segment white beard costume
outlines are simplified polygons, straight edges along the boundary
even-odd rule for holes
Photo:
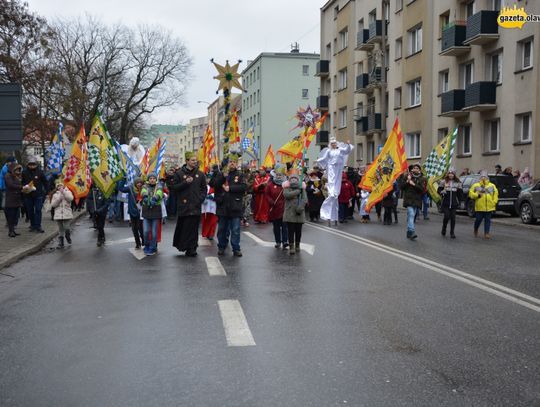
[[[341,190],[342,172],[348,157],[349,153],[353,150],[354,146],[350,144],[338,143],[338,148],[334,149],[330,148],[326,148],[322,150],[317,161],[321,168],[326,169],[326,172],[328,180],[326,186],[328,192],[328,196],[323,203],[321,207],[320,214],[322,220],[338,221],[338,198]]]
[[[124,152],[130,157],[133,163],[137,166],[139,166],[143,159],[145,154],[145,148],[140,145],[140,141],[137,137],[133,137],[130,141],[129,145],[123,144],[121,147]]]

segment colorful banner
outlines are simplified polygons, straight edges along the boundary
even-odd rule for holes
[[[270,144],[267,151],[266,155],[263,161],[262,166],[266,169],[272,168],[275,166],[276,162],[274,154],[272,147],[272,145]]]
[[[64,141],[63,142],[64,134],[63,125],[60,121],[58,131],[55,135],[49,146],[47,147],[45,155],[46,155],[47,168],[49,172],[55,175],[62,173],[63,165],[63,160],[65,156]]]
[[[428,156],[423,166],[424,171],[427,178],[427,190],[434,202],[439,203],[441,198],[437,190],[439,181],[446,175],[451,165],[457,137],[458,131],[456,127],[454,130],[441,140],[441,141]]]
[[[75,202],[77,202],[88,195],[92,182],[88,162],[88,153],[84,125],[81,125],[79,132],[72,146],[71,153],[66,166],[64,168],[64,183],[74,195]]]

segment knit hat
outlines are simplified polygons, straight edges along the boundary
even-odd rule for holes
[[[421,165],[418,163],[416,163],[409,166],[409,171],[412,171],[416,166],[421,172],[422,168]]]
[[[37,164],[38,162],[38,160],[36,156],[33,156],[29,157],[29,158],[27,163],[30,164]]]
[[[150,179],[152,177],[157,179],[158,177],[156,172],[151,172],[147,175],[147,179]]]
[[[448,173],[454,173],[452,174],[456,175],[456,169],[454,167],[450,167],[448,170]]]
[[[488,175],[487,170],[482,170],[480,173],[481,178],[488,178]]]
[[[134,185],[137,185],[139,183],[144,184],[144,182],[142,178],[138,177],[134,179]]]
[[[235,162],[239,160],[239,155],[234,153],[230,153],[228,156],[228,158],[229,162],[233,161]]]
[[[333,143],[337,143],[337,141],[336,137],[330,137],[329,143],[330,141],[331,145]]]

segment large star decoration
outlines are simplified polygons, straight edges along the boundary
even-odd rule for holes
[[[300,108],[295,117],[299,120],[298,127],[308,127],[315,128],[317,122],[321,117],[320,113],[312,110],[312,108],[308,105],[307,109]]]
[[[240,61],[236,64],[231,67],[227,60],[225,66],[215,63],[212,59],[212,62],[216,68],[219,74],[213,78],[220,81],[218,91],[224,89],[233,90],[231,89],[235,87],[242,91],[244,90],[238,79],[242,76],[238,72]]]

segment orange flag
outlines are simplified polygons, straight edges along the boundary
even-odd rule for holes
[[[262,164],[262,167],[267,168],[272,168],[274,167],[276,163],[274,154],[271,143],[268,148],[267,152]]]
[[[76,139],[73,144],[68,162],[64,167],[63,176],[64,174],[64,184],[73,194],[75,202],[79,202],[80,198],[84,198],[88,195],[91,185],[91,179],[90,170],[88,164],[88,158],[87,141],[84,126],[82,124]]]

